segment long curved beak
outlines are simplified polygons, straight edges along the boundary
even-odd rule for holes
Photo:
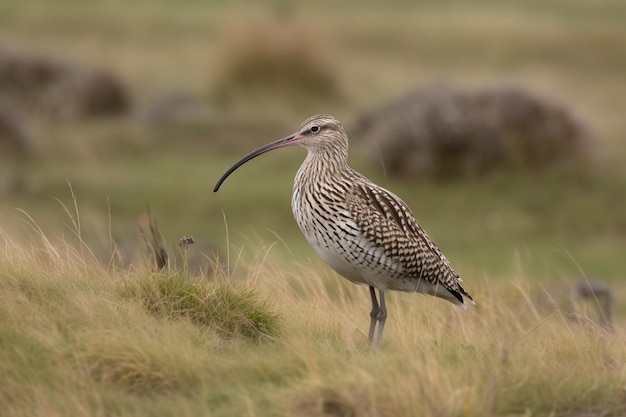
[[[262,154],[277,148],[299,144],[302,138],[297,134],[292,134],[292,135],[282,138],[260,147],[243,157],[227,170],[221,177],[216,184],[213,191],[217,192],[222,184],[230,174],[242,165],[254,158]]]

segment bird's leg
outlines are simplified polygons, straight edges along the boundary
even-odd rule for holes
[[[368,338],[370,345],[373,341],[373,338],[376,325],[378,319],[378,315],[380,311],[380,308],[376,296],[374,287],[369,286],[372,304],[372,309],[370,313],[370,317],[371,319]]]
[[[380,299],[380,307],[376,316],[378,323],[378,333],[377,338],[376,347],[380,347],[380,343],[381,341],[385,323],[387,316],[387,312],[385,300],[384,293],[383,291],[379,289]]]

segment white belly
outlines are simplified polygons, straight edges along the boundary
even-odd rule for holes
[[[341,248],[337,248],[332,241],[326,241],[323,237],[316,233],[312,234],[314,235],[304,234],[311,246],[321,259],[339,274],[351,281],[358,284],[369,284],[363,276],[363,272],[353,263],[349,262],[346,256],[342,253]]]
[[[416,289],[407,289],[393,288],[399,284],[397,277],[402,275],[401,266],[395,263],[384,254],[382,248],[378,248],[361,235],[356,224],[346,215],[335,218],[331,225],[317,221],[311,216],[305,216],[297,212],[298,208],[294,207],[294,216],[305,237],[318,256],[334,270],[353,283],[370,285],[383,290],[390,289],[396,289],[406,291],[412,291]],[[346,229],[352,233],[345,233]]]
[[[297,188],[294,188],[294,193],[292,199],[292,208],[295,219],[308,242],[321,259],[339,274],[354,283],[370,285],[382,290],[392,289],[403,291],[416,291],[416,283],[410,283],[405,277],[404,267],[396,260],[389,258],[381,247],[377,246],[362,235],[359,228],[348,211],[339,204],[334,206],[332,216],[313,212],[310,202],[305,201]]]

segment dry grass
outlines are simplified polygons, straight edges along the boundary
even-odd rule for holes
[[[543,291],[523,275],[510,277],[513,283],[490,287],[488,281],[469,282],[478,302],[477,308],[463,312],[437,300],[410,294],[393,294],[390,303],[390,318],[381,352],[370,352],[364,344],[367,319],[367,290],[340,281],[332,292],[320,287],[326,283],[323,277],[315,282],[300,303],[313,303],[311,328],[317,335],[306,337],[296,349],[307,361],[312,374],[294,398],[294,406],[306,415],[425,415],[454,416],[523,415],[562,415],[579,410],[598,408],[611,415],[624,407],[623,388],[624,379],[622,334],[611,335],[596,325],[585,327],[571,322],[556,301],[551,304],[540,303],[532,294]],[[319,319],[330,324],[321,329]]]
[[[540,415],[566,416],[585,412],[592,416],[619,415],[626,410],[624,387],[626,380],[624,337],[621,331],[612,334],[595,325],[586,326],[568,319],[556,301],[538,302],[534,294],[541,289],[520,273],[507,282],[491,286],[489,278],[466,279],[479,305],[465,312],[442,301],[413,294],[389,294],[390,317],[381,350],[368,348],[365,332],[368,320],[368,291],[333,276],[318,263],[304,265],[274,264],[265,260],[266,254],[248,262],[248,271],[239,284],[219,282],[201,284],[143,271],[122,274],[107,272],[79,251],[61,243],[51,243],[42,235],[43,244],[21,247],[4,234],[2,238],[0,277],[2,296],[0,338],[6,347],[0,356],[2,395],[6,415],[138,415],[232,415],[375,416],[426,415],[449,416]],[[226,302],[234,297],[265,312],[263,298],[270,300],[282,317],[278,332],[266,338],[233,338],[228,323],[242,306]],[[213,287],[211,323],[194,319],[192,312],[210,306],[183,305],[179,302]],[[163,288],[186,289],[182,298],[162,293],[158,310],[167,314],[154,314],[154,293],[135,290]],[[224,309],[219,315],[214,308],[220,304]],[[249,292],[252,285],[260,294]]]

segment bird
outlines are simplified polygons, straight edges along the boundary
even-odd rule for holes
[[[462,280],[444,255],[422,228],[406,203],[392,192],[374,183],[348,165],[348,137],[340,121],[333,116],[321,114],[307,118],[295,133],[262,146],[246,155],[229,168],[216,183],[214,192],[218,191],[224,181],[238,168],[255,157],[275,149],[296,145],[305,147],[307,154],[295,177],[291,205],[295,220],[308,242],[321,259],[340,275],[352,282],[369,286],[371,301],[370,322],[368,341],[372,345],[376,333],[375,347],[380,346],[387,315],[385,296],[386,291],[418,292],[441,298],[465,309],[475,302],[461,284]]]

